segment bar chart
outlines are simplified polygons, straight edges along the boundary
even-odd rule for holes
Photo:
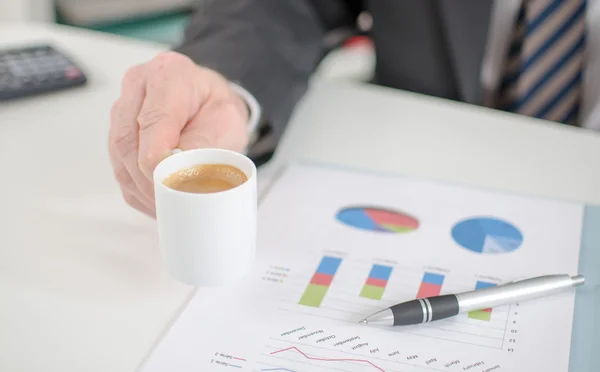
[[[361,297],[373,299],[377,300],[381,300],[393,268],[390,266],[378,264],[373,264],[372,268],[366,281],[360,293]]]
[[[425,272],[418,291],[416,298],[421,298],[434,296],[438,296],[441,292],[441,291],[445,276],[442,274],[427,272]]]
[[[365,316],[402,301],[490,287],[496,279],[460,272],[454,272],[446,268],[426,266],[414,267],[379,258],[367,259],[346,256],[342,257],[332,253],[319,254],[315,252],[308,264],[285,284],[289,290],[280,299],[280,309],[294,313],[299,313],[315,317],[355,324]],[[461,314],[455,317],[431,323],[391,330],[411,335],[495,348],[501,348],[506,334],[506,330],[510,315],[510,307],[492,308]]]
[[[475,319],[485,321],[490,321],[491,317],[492,309],[488,308],[489,309],[485,309],[469,312],[467,316],[471,319]],[[478,281],[477,280],[475,289],[477,290],[481,289],[495,286],[496,284],[483,281]]]
[[[324,256],[321,261],[309,284],[307,286],[299,302],[299,304],[306,306],[319,307],[323,300],[340,265],[342,261],[340,257]]]

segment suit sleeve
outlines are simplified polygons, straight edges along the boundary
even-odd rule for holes
[[[184,43],[175,50],[191,57],[196,63],[218,71],[231,81],[243,87],[253,95],[261,106],[263,120],[267,122],[276,138],[280,136],[296,104],[305,92],[310,77],[324,53],[324,38],[327,31],[348,22],[353,18],[347,2],[340,0],[204,0],[198,6],[185,32]]]

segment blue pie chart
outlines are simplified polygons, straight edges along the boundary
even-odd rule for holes
[[[513,252],[519,248],[523,242],[523,235],[515,226],[508,222],[495,218],[481,218],[472,218],[461,221],[454,226],[452,230],[452,236],[456,243],[462,247],[473,252],[481,254],[501,254]]]

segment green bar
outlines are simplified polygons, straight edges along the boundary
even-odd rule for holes
[[[299,304],[307,306],[319,307],[329,287],[327,286],[315,284],[308,284],[308,285],[301,298]]]
[[[474,319],[486,321],[490,321],[491,317],[491,312],[479,310],[477,311],[473,311],[468,313],[468,317],[472,319]]]
[[[360,291],[360,296],[363,297],[377,300],[381,300],[382,297],[385,289],[384,287],[373,286],[371,285],[365,284],[363,287],[361,293]]]

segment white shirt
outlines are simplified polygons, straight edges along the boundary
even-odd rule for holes
[[[586,61],[583,74],[583,96],[581,104],[582,126],[589,129],[600,130],[600,0],[588,0],[586,12],[586,25],[587,29],[586,40]],[[484,58],[481,77],[483,86],[485,91],[494,91],[500,81],[503,61],[510,44],[510,35],[522,0],[494,0],[486,54]]]
[[[236,83],[230,82],[230,86],[237,94],[241,96],[246,103],[248,107],[249,114],[247,130],[250,137],[249,143],[252,144],[256,139],[256,134],[261,117],[262,111],[261,107],[254,96],[244,88]]]

